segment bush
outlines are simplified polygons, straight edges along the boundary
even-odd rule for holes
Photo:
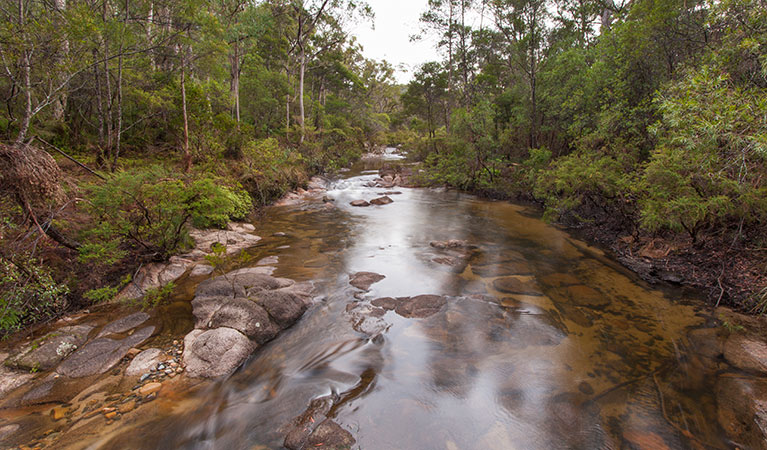
[[[19,329],[22,325],[54,316],[66,307],[64,296],[69,292],[67,287],[54,281],[49,270],[34,259],[23,255],[16,255],[11,258],[0,257],[0,335],[4,335]]]
[[[145,259],[162,261],[190,243],[188,228],[190,224],[200,227],[224,227],[230,218],[242,218],[250,208],[251,203],[247,195],[235,189],[229,188],[210,178],[186,180],[175,177],[159,167],[153,167],[148,169],[120,172],[103,184],[89,186],[88,210],[98,219],[97,225],[86,233],[87,243],[81,247],[81,259],[85,261],[96,260],[109,264],[125,256],[127,251],[135,252]]]

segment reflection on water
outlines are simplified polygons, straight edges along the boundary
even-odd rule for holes
[[[352,433],[362,449],[663,448],[723,447],[706,384],[690,370],[682,338],[687,329],[703,322],[690,302],[681,302],[678,293],[651,290],[594,249],[529,215],[518,205],[480,200],[457,192],[400,188],[391,205],[354,209],[349,201],[377,197],[383,189],[366,186],[376,177],[378,161],[366,161],[355,175],[337,182],[327,195],[336,200],[334,209],[318,205],[270,210],[259,229],[267,239],[255,252],[261,257],[278,255],[277,276],[320,280],[318,302],[297,325],[258,351],[237,374],[196,394],[191,407],[157,420],[140,431],[116,437],[107,448],[281,448],[286,424],[305,410],[313,398],[331,395],[335,402],[328,415]],[[347,305],[361,299],[362,306],[379,297],[413,296],[421,294],[448,295],[446,307],[424,319],[406,319],[389,310],[383,317],[363,317],[347,312]],[[348,284],[350,272],[373,271],[387,276],[362,297]],[[443,250],[430,246],[430,241],[463,239],[473,246],[457,250]]]

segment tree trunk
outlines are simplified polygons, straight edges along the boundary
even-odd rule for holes
[[[121,32],[120,41],[118,60],[117,98],[117,119],[116,142],[115,148],[112,161],[112,172],[116,171],[117,163],[121,149],[121,144],[123,117],[123,94],[122,90],[123,80],[123,60],[124,40],[125,28],[127,27],[129,4],[129,0],[125,0],[125,14]]]
[[[191,169],[191,155],[189,149],[189,136],[188,121],[187,104],[185,84],[186,80],[186,50],[181,50],[184,52],[182,56],[181,84],[182,106],[184,133],[184,142],[183,146],[184,154],[184,171],[187,172]]]
[[[305,117],[304,94],[305,71],[306,61],[306,57],[303,45],[301,45],[300,54],[300,68],[299,91],[300,120],[301,132],[300,143],[303,143],[305,138]]]
[[[52,106],[52,116],[55,121],[63,121],[68,97],[66,88],[61,90],[53,101]],[[69,52],[69,41],[64,38],[59,51],[56,57],[58,63],[61,63],[65,59]],[[56,13],[63,14],[66,8],[66,0],[54,0],[54,9]]]
[[[235,41],[234,46],[234,53],[231,62],[231,93],[234,101],[233,110],[233,115],[236,121],[237,130],[239,129],[240,119],[240,91],[239,87],[240,81],[240,64],[239,45],[239,41]]]
[[[29,49],[26,46],[26,35],[23,33],[25,46],[22,52],[23,75],[25,102],[25,109],[18,135],[15,144],[19,146],[23,145],[28,133],[32,115],[32,98],[31,73]],[[24,30],[25,13],[23,0],[18,0],[18,9],[19,27]]]
[[[152,41],[153,28],[154,18],[154,2],[150,2],[149,9],[147,17],[146,36],[147,44],[150,45]],[[154,51],[150,51],[149,55],[150,67],[153,73],[156,71],[156,65],[155,60]]]

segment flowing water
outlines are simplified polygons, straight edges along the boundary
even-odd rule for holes
[[[238,449],[281,448],[286,424],[305,410],[312,399],[330,395],[336,400],[328,415],[355,436],[357,449],[451,449],[682,448],[725,448],[709,387],[686,343],[686,332],[706,322],[698,302],[673,289],[658,290],[641,282],[600,251],[543,222],[528,209],[504,202],[494,202],[451,191],[400,188],[391,205],[353,208],[349,201],[374,198],[385,189],[370,187],[381,161],[368,161],[332,185],[327,195],[335,200],[333,209],[318,202],[309,206],[273,208],[258,226],[263,236],[270,236],[254,251],[258,257],[278,256],[276,276],[317,280],[318,297],[315,304],[298,323],[258,351],[231,377],[200,390],[175,411],[170,411],[139,429],[114,437],[106,448],[143,448]],[[427,318],[405,318],[392,311],[371,315],[370,299],[435,294],[448,296],[447,305]],[[349,284],[349,274],[360,271],[376,272],[387,276],[363,295]],[[430,241],[462,239],[477,247],[466,250],[441,250],[430,246]],[[347,312],[347,304],[360,303],[360,307]]]

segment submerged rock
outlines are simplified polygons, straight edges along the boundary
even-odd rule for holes
[[[113,367],[128,353],[131,348],[141,344],[151,337],[155,329],[154,325],[140,329],[131,335],[121,340],[116,340],[108,338],[97,338],[78,350],[58,366],[57,371],[62,375],[74,378],[79,378],[104,373]]]
[[[421,295],[413,297],[399,299],[395,308],[395,312],[400,315],[407,318],[424,318],[437,313],[446,305],[447,301],[444,296],[432,295]]]
[[[767,450],[767,380],[758,378],[751,379],[726,376],[720,376],[716,386],[717,414],[719,423],[728,436],[742,448]]]
[[[383,275],[371,272],[357,272],[351,276],[349,283],[353,286],[357,288],[365,291],[369,290],[371,285],[380,281],[387,277]]]
[[[372,199],[369,204],[376,205],[384,205],[388,204],[393,203],[393,201],[390,197],[386,196],[382,196],[382,197]]]
[[[150,315],[144,312],[136,312],[136,313],[123,317],[112,322],[103,327],[97,337],[106,336],[110,334],[122,334],[143,324],[150,319]]]
[[[432,241],[428,244],[432,247],[439,249],[448,249],[471,248],[473,247],[465,240],[460,240],[452,239],[454,240],[440,241]]]
[[[157,364],[164,360],[164,354],[162,350],[158,348],[151,348],[143,351],[134,357],[134,358],[126,369],[125,374],[128,376],[139,376],[151,370],[157,366]]]
[[[243,334],[231,328],[222,327],[210,330],[194,330],[187,335],[184,340],[185,349],[183,359],[188,375],[192,377],[203,378],[214,378],[226,375],[238,367],[256,348],[256,344],[252,342]]]
[[[542,294],[536,283],[533,281],[527,281],[514,277],[502,277],[504,278],[499,278],[493,281],[493,287],[500,292],[504,293],[524,295],[541,296]]]
[[[322,447],[323,449],[344,450],[350,449],[356,442],[351,433],[344,429],[334,421],[327,419],[320,423],[317,427],[307,439],[307,444],[309,448]]]

